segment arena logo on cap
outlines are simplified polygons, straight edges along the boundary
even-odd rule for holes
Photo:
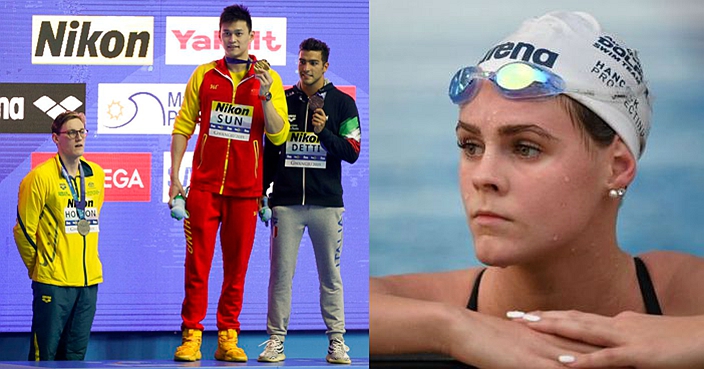
[[[143,16],[55,16],[33,15],[32,20],[32,64],[84,64],[107,65],[153,65],[153,49],[154,21],[153,17]]]
[[[526,62],[530,62],[550,68],[554,66],[559,54],[553,51],[543,48],[538,48],[534,45],[526,42],[508,42],[494,46],[488,51],[484,57],[477,63],[480,64],[491,59],[498,59],[507,58],[516,60],[520,59]]]
[[[105,173],[105,202],[147,202],[151,201],[151,153],[86,153],[84,157],[88,160],[96,163],[102,167]],[[42,153],[36,152],[31,154],[31,166],[32,168],[57,154],[54,153]]]
[[[222,59],[224,54],[221,43],[217,26],[219,22],[219,17],[166,17],[166,31],[165,64],[170,65],[198,65],[213,60]],[[265,59],[272,65],[286,66],[286,51],[287,19],[282,17],[252,17],[252,25],[254,34],[248,50],[259,59]]]

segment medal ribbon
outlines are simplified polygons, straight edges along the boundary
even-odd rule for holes
[[[76,190],[64,164],[60,158],[60,161],[62,166],[61,173],[64,178],[68,183],[70,190],[76,206],[78,215],[81,220],[85,219],[85,209],[87,202],[85,199],[85,177],[83,169],[81,164],[79,161],[80,185],[80,199],[78,198],[78,194]]]
[[[232,58],[225,56],[225,61],[226,59],[227,64],[247,64],[246,66],[246,70],[247,72],[250,68],[251,59],[244,60]]]

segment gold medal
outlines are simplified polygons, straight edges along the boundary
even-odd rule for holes
[[[90,223],[87,219],[82,219],[78,221],[77,227],[78,233],[84,236],[88,235],[90,232]]]

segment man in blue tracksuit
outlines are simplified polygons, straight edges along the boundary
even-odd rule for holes
[[[345,332],[343,288],[340,272],[340,255],[342,247],[342,215],[344,211],[341,180],[341,160],[353,163],[359,158],[361,133],[357,108],[353,99],[336,88],[324,75],[328,67],[329,47],[322,41],[310,38],[300,43],[298,70],[300,82],[286,92],[290,124],[290,133],[285,144],[277,146],[267,140],[264,152],[264,191],[274,182],[269,204],[272,208],[271,265],[268,298],[267,332],[270,336],[265,349],[257,360],[267,362],[277,362],[285,359],[283,347],[290,315],[292,282],[300,242],[306,226],[312,241],[320,283],[320,303],[329,341],[327,362],[345,364],[351,363],[343,337]]]

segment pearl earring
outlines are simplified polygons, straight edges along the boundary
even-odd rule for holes
[[[616,189],[611,189],[608,194],[609,196],[610,197],[615,199],[616,198],[622,197],[625,195],[626,191],[626,189],[624,188],[620,188]]]

